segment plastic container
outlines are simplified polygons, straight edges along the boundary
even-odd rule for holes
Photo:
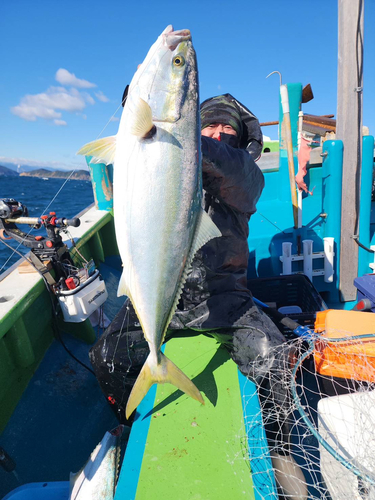
[[[328,308],[325,303],[311,282],[305,275],[299,274],[276,277],[252,279],[248,280],[248,286],[253,296],[270,306],[279,310],[281,307],[283,313],[303,326],[314,327],[315,320],[317,311],[321,311]],[[287,338],[295,337],[295,334],[289,329],[283,325],[277,324],[278,327]],[[294,312],[301,310],[303,312]]]
[[[369,299],[372,304],[371,312],[375,312],[375,274],[368,274],[363,276],[359,277],[354,280],[354,284],[358,290],[357,296],[357,300],[359,301],[365,298]]]
[[[67,500],[69,497],[70,485],[70,481],[62,481],[60,482],[28,483],[17,488],[6,495],[3,500]]]

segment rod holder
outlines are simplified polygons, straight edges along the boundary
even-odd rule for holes
[[[324,280],[327,284],[333,282],[333,276],[334,272],[333,268],[334,258],[334,237],[324,237]]]
[[[283,259],[282,264],[283,275],[287,275],[292,274],[292,243],[290,242],[283,242],[282,245],[282,255]]]
[[[303,271],[306,276],[312,281],[313,269],[313,240],[303,240],[302,245],[303,243]]]

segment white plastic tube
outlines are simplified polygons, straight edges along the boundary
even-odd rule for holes
[[[333,282],[333,276],[334,272],[333,268],[334,258],[334,237],[325,237],[324,240],[324,281],[328,283]]]
[[[292,274],[292,243],[290,242],[283,242],[282,245],[282,255],[283,259],[282,272],[283,275],[288,275]]]
[[[301,228],[302,226],[302,191],[298,190],[297,189],[298,207],[298,228]]]
[[[304,256],[303,265],[303,271],[306,276],[312,281],[313,267],[313,240],[303,240],[303,258]]]
[[[281,85],[280,88],[281,100],[283,112],[284,114],[290,112],[289,106],[289,102],[288,91],[287,85]]]

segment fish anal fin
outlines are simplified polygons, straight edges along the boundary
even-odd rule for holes
[[[204,245],[213,238],[222,236],[222,234],[208,214],[202,209],[200,213],[191,247],[181,278],[174,302],[171,308],[169,316],[167,320],[165,329],[163,333],[162,340],[164,339],[168,326],[176,310],[179,301],[189,272],[190,272],[193,259],[196,252]]]
[[[199,249],[209,241],[214,238],[222,236],[222,234],[208,214],[202,209],[199,220],[197,224],[196,231],[192,245],[191,252],[191,260]]]
[[[134,385],[128,400],[126,408],[126,417],[127,420],[143,399],[152,385],[156,383],[170,383],[200,403],[204,404],[203,398],[200,392],[191,380],[170,360],[160,351],[160,363],[156,366],[152,364],[152,357],[150,353]]]
[[[124,269],[120,278],[119,283],[117,294],[118,297],[125,295],[129,297],[130,297],[130,293],[129,288],[127,284],[125,276],[129,273],[126,273]]]
[[[94,157],[91,161],[91,163],[98,163],[113,164],[115,156],[116,148],[116,136],[111,136],[93,141],[83,146],[77,153],[77,155],[93,156]]]
[[[130,127],[130,133],[140,138],[147,137],[149,133],[153,130],[154,124],[152,118],[152,111],[148,103],[141,98],[139,98],[136,105],[135,109],[133,113],[133,120]]]

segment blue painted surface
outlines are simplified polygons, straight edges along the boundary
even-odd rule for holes
[[[92,157],[87,155],[86,160],[90,173],[96,208],[100,210],[104,210],[109,211],[113,209],[113,165],[97,164],[90,163]]]
[[[255,500],[261,500],[265,498],[272,500],[278,500],[275,480],[266,437],[263,425],[260,406],[256,386],[253,382],[248,379],[238,370],[240,389],[242,396],[242,402],[245,426],[248,443],[249,457],[254,487]]]
[[[137,487],[143,459],[152,414],[149,410],[154,407],[157,385],[155,384],[150,389],[144,398],[136,411],[135,424],[132,428],[121,470],[114,500],[134,500],[136,496]],[[161,349],[164,353],[165,346]],[[146,417],[141,418],[142,415],[146,415]]]
[[[359,240],[364,246],[369,247],[371,240],[370,230],[371,214],[371,204],[374,158],[374,136],[363,136],[362,155],[361,184],[360,191],[360,209],[359,232]],[[359,246],[359,254],[358,275],[361,276],[370,272],[369,263],[374,261],[374,256]]]
[[[313,284],[331,308],[352,309],[354,301],[342,303],[339,296],[340,266],[341,211],[342,197],[342,169],[343,147],[342,141],[325,141],[323,147],[324,158],[322,166],[314,165],[309,168],[306,180],[313,195],[303,194],[303,205],[302,228],[294,229],[286,148],[281,139],[280,146],[280,166],[278,171],[264,172],[265,187],[257,207],[257,211],[251,218],[249,225],[249,236],[248,241],[250,253],[248,272],[248,278],[279,276],[282,272],[282,264],[280,260],[283,242],[291,242],[293,255],[302,254],[302,240],[307,239],[313,240],[313,252],[322,252],[324,248],[324,237],[333,237],[335,242],[334,278],[332,283],[326,283],[323,276],[313,276]],[[368,247],[375,236],[375,221],[371,224],[371,194],[374,147],[374,137],[368,136],[363,139],[362,181],[360,199],[360,241]],[[301,84],[288,84],[295,168],[297,171],[297,134],[298,114],[301,103]],[[359,248],[359,275],[370,273],[369,263],[374,261],[374,255]],[[292,263],[292,272],[303,272],[303,260]],[[313,269],[324,269],[324,259],[313,259]],[[283,118],[282,109],[280,104],[280,137],[282,137]]]
[[[5,500],[68,500],[70,485],[69,481],[59,481],[61,482],[37,483],[29,483],[19,487],[11,492],[2,499]]]

